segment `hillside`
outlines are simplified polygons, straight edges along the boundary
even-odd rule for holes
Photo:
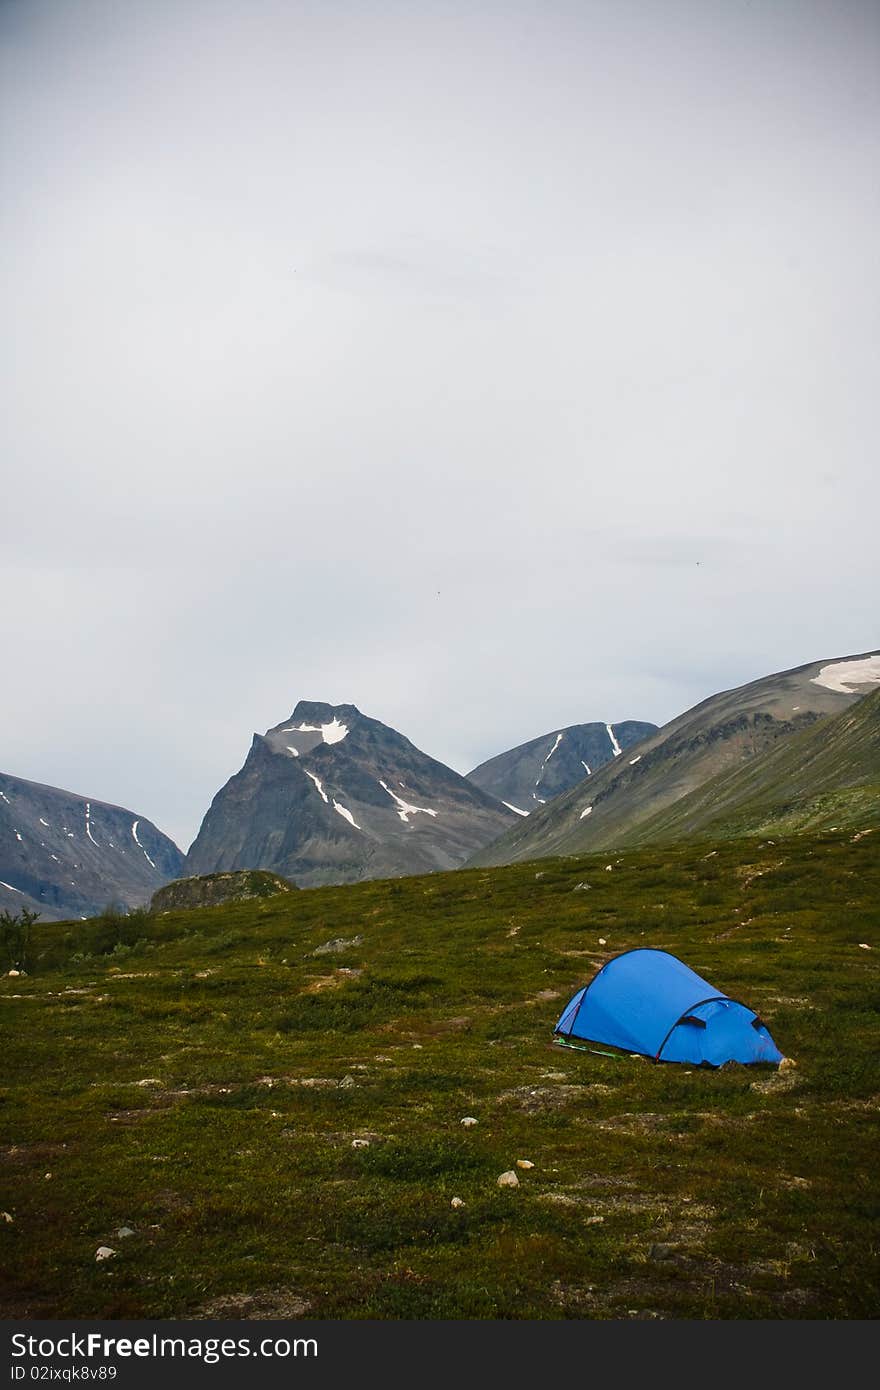
[[[600,770],[594,776],[521,821],[489,847],[472,856],[472,864],[502,863],[632,844],[648,838],[647,825],[662,826],[661,817],[677,803],[722,774],[742,769],[826,717],[851,708],[880,681],[880,656],[872,654],[807,664],[710,697],[675,719]]]
[[[256,868],[274,871],[304,887],[455,868],[477,849],[493,840],[516,819],[514,813],[451,769],[429,757],[397,731],[361,713],[355,706],[299,701],[290,717],[261,736],[256,734],[244,766],[216,795],[187,857],[186,872],[192,875]]]
[[[696,835],[789,834],[804,830],[880,827],[880,689],[837,715],[828,718],[781,742],[741,768],[715,778],[639,827],[638,841],[678,839]]]
[[[313,890],[193,912],[37,926],[28,977],[0,980],[0,1042],[4,1057],[3,1207],[12,1219],[0,1221],[0,1312],[4,1317],[465,1318],[871,1318],[877,1311],[876,1133],[880,1046],[878,991],[880,864],[872,836],[828,834],[767,844],[720,841],[627,853],[570,859]],[[565,1002],[610,955],[639,944],[671,949],[711,982],[758,1009],[794,1069],[733,1068],[709,1071],[559,1049],[550,1036]],[[499,1188],[499,1175],[513,1171],[519,1186]],[[100,1244],[116,1253],[96,1262]]]
[[[92,915],[113,903],[126,908],[146,904],[157,887],[180,875],[185,858],[177,846],[149,820],[129,810],[52,787],[0,773],[0,909],[16,913],[25,905],[50,920]]]
[[[521,814],[526,814],[582,781],[631,746],[656,731],[657,725],[641,721],[629,720],[614,724],[594,722],[569,726],[538,737],[487,760],[467,774],[468,780]]]

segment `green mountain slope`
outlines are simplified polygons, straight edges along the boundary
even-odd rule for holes
[[[712,696],[631,748],[573,788],[520,822],[469,861],[475,865],[497,864],[627,845],[668,834],[662,818],[678,804],[717,777],[755,765],[774,748],[803,733],[827,717],[847,711],[874,687],[880,675],[880,656],[869,654],[810,664],[759,679],[744,686]],[[648,834],[649,824],[660,828]]]
[[[714,835],[785,834],[806,830],[880,827],[880,689],[846,710],[784,740],[742,768],[718,776],[665,811],[639,825],[638,842],[682,838],[705,833]]]

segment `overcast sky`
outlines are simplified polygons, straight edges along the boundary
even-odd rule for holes
[[[406,0],[0,0],[2,391],[1,768],[133,808],[188,846],[214,793],[243,762],[252,734],[282,720],[300,698],[354,703],[461,771],[525,739],[576,721],[666,720],[716,690],[807,661],[878,645],[878,256],[880,224],[880,5],[839,0]]]

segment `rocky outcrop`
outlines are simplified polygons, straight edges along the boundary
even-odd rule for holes
[[[153,895],[150,905],[151,912],[156,913],[216,906],[228,903],[275,896],[293,891],[297,885],[273,873],[256,870],[245,870],[185,878],[166,884]]]

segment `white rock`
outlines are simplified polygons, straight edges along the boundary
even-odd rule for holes
[[[123,1239],[134,1236],[136,1233],[133,1228],[125,1225],[117,1229],[116,1233],[117,1237]]]
[[[459,1209],[464,1207],[465,1205],[464,1201],[459,1197],[456,1196],[451,1199],[451,1207],[455,1209]]]
[[[605,866],[605,871],[612,871],[613,867],[610,863]]]
[[[604,938],[599,938],[597,943],[603,946],[607,944],[607,940]]]
[[[95,1256],[96,1262],[101,1262],[114,1257],[117,1252],[110,1247],[102,1245],[98,1247]]]
[[[531,1169],[535,1166],[533,1162],[525,1159],[518,1159],[516,1162],[517,1167],[521,1169]]]
[[[520,1184],[516,1172],[512,1170],[508,1170],[500,1175],[497,1180],[498,1187],[516,1187]]]
[[[14,1222],[14,1218],[9,1212],[4,1210],[5,1211],[0,1212],[0,1220],[1,1220],[8,1224],[12,1224]]]
[[[870,950],[873,948],[867,943],[859,943],[859,947],[866,950]]]
[[[9,978],[18,978],[21,972],[16,969],[10,969],[7,973]]]
[[[781,1072],[789,1071],[797,1066],[795,1059],[788,1057],[783,1057],[778,1066],[778,1071]]]
[[[463,1127],[472,1127],[478,1124],[478,1120],[472,1116],[466,1116],[462,1118],[460,1122]]]
[[[584,1224],[588,1225],[601,1224],[604,1222],[604,1217],[600,1215],[594,1215],[586,1218]]]
[[[351,1147],[355,1149],[362,1149],[369,1147],[370,1141],[365,1139],[353,1139],[351,1145]]]

